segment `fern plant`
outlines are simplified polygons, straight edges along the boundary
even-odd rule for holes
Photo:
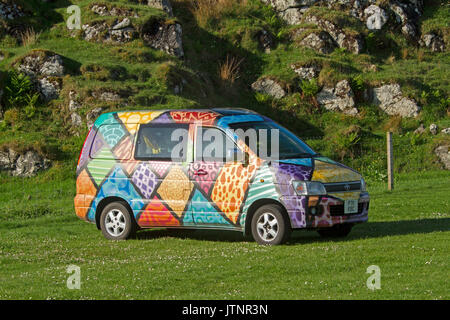
[[[8,82],[5,88],[5,98],[8,105],[13,108],[18,107],[26,106],[29,101],[29,95],[33,95],[33,84],[31,80],[27,75],[13,71],[9,76]]]

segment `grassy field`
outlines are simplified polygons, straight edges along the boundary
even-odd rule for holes
[[[369,223],[356,226],[348,238],[337,240],[323,240],[314,232],[295,232],[289,244],[275,247],[262,247],[234,232],[145,230],[138,232],[137,239],[121,242],[106,241],[95,226],[78,220],[73,212],[72,198],[75,184],[69,179],[59,184],[41,177],[32,178],[32,182],[0,177],[0,299],[450,299],[449,293],[450,189],[450,173],[445,171],[397,175],[395,192],[385,191],[385,185],[378,182],[368,184],[372,199]],[[81,290],[69,290],[66,286],[66,267],[71,264],[81,267]],[[381,270],[381,289],[373,291],[366,288],[367,268],[371,265],[378,265]]]

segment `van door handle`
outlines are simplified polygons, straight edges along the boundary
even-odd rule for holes
[[[196,175],[203,176],[209,174],[205,171],[206,170],[200,169],[196,171],[195,170],[194,175]]]

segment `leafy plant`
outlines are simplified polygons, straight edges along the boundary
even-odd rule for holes
[[[31,80],[27,75],[14,71],[10,73],[10,75],[7,84],[5,88],[5,98],[8,105],[13,108],[17,107],[21,107],[28,104],[29,100],[28,96],[32,94],[33,88],[33,84]]]
[[[319,91],[319,86],[316,79],[314,78],[310,80],[302,80],[300,84],[300,87],[302,91],[303,95],[303,96],[308,97],[315,97],[315,96]]]
[[[39,94],[37,93],[31,95],[29,94],[28,93],[26,97],[27,103],[24,109],[26,117],[28,118],[32,118],[35,114],[36,110],[36,106],[39,98]]]

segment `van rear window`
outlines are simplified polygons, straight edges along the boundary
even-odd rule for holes
[[[135,158],[139,160],[153,160],[176,161],[185,161],[187,156],[187,149],[189,125],[187,124],[149,124],[147,125],[141,125],[139,131],[136,146]]]

